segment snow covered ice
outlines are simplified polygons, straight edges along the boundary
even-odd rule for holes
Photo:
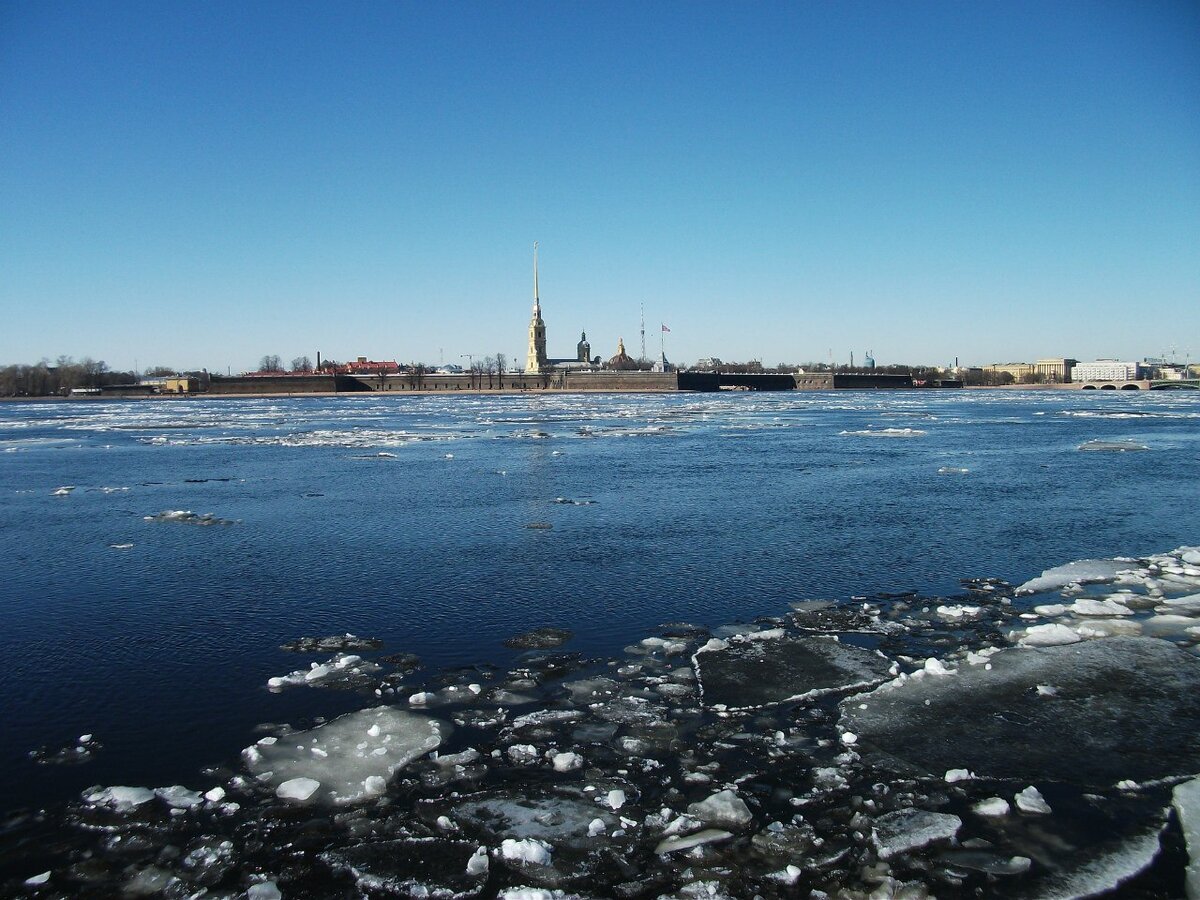
[[[345,804],[381,794],[388,778],[418,757],[438,748],[451,729],[448,725],[433,719],[387,707],[378,707],[348,714],[309,731],[296,732],[277,739],[269,738],[243,750],[243,757],[250,771],[279,788],[290,784],[287,796],[326,803]],[[310,781],[318,782],[319,788],[310,789]]]

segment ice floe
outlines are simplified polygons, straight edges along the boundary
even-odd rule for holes
[[[936,772],[960,766],[993,778],[1055,779],[1076,784],[1111,785],[1124,778],[1146,781],[1200,772],[1200,698],[1194,689],[1200,684],[1200,660],[1165,641],[1135,637],[1115,637],[1066,646],[1006,650],[990,657],[990,667],[965,667],[954,678],[896,681],[842,702],[843,724],[859,736],[860,752],[876,755],[883,764]],[[1054,697],[1039,696],[1038,684],[1055,684]]]
[[[704,703],[709,706],[736,709],[750,708],[858,689],[882,682],[889,677],[890,662],[879,655],[824,637],[787,637],[780,632],[768,635],[754,634],[736,636],[727,641],[713,638],[696,651],[693,660]]]
[[[210,513],[198,514],[188,510],[167,510],[156,514],[143,517],[145,521],[154,522],[175,523],[202,526],[222,526],[235,524],[235,520],[219,518]]]
[[[446,724],[430,718],[387,707],[378,707],[348,714],[309,731],[296,732],[279,739],[267,738],[243,751],[243,757],[249,769],[265,781],[298,794],[311,787],[306,779],[319,783],[302,798],[312,798],[320,802],[344,804],[381,794],[389,777],[419,756],[437,749],[450,729]]]

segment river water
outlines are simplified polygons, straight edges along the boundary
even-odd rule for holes
[[[430,396],[0,404],[0,660],[0,804],[6,809],[59,803],[92,784],[186,784],[202,766],[233,761],[259,724],[337,715],[365,703],[347,692],[268,692],[266,681],[297,666],[278,645],[301,636],[351,632],[381,639],[388,651],[417,653],[427,670],[512,661],[505,639],[540,625],[573,630],[572,651],[609,657],[670,621],[715,626],[783,613],[792,602],[913,591],[930,597],[959,591],[960,579],[996,577],[1017,584],[1054,565],[1085,557],[1140,556],[1200,542],[1200,393],[933,391],[686,395]],[[37,766],[28,752],[67,745],[88,732],[104,747],[87,766]]]

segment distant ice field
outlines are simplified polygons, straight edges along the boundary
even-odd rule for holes
[[[915,392],[759,394],[361,397],[0,404],[0,659],[0,805],[7,809],[75,797],[91,784],[185,784],[201,767],[233,760],[263,722],[301,722],[362,707],[361,699],[346,691],[267,691],[268,680],[297,666],[278,646],[301,636],[352,633],[380,638],[388,652],[418,655],[425,670],[510,663],[518,653],[503,641],[543,625],[572,629],[571,651],[606,658],[673,621],[716,626],[784,613],[791,603],[913,591],[933,599],[956,594],[964,578],[999,578],[1017,586],[1069,561],[1145,555],[1200,543],[1200,393]],[[67,747],[86,733],[104,745],[85,766],[38,766],[27,755],[37,747]]]

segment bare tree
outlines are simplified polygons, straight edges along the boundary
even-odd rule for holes
[[[294,373],[311,373],[313,369],[311,359],[305,355],[293,359],[291,362],[291,371]]]
[[[281,358],[277,355],[266,355],[261,358],[258,371],[263,372],[279,372],[283,370],[283,366]]]
[[[498,388],[503,390],[503,376],[508,362],[505,354],[501,353],[496,353],[495,358],[496,366],[497,370]]]

